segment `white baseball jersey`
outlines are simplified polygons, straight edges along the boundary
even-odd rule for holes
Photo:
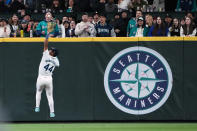
[[[45,50],[43,53],[43,54],[39,67],[39,75],[44,76],[52,76],[53,70],[54,72],[55,67],[59,67],[59,61],[57,57],[54,57],[50,55],[48,50]]]

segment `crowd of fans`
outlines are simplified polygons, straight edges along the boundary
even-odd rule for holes
[[[32,11],[39,12],[52,11],[53,13],[64,12],[96,12],[94,11],[101,12],[116,12],[116,11],[120,12],[123,10],[128,10],[130,11],[139,9],[145,11],[151,12],[156,11],[160,11],[165,10],[164,6],[165,4],[164,0],[82,0],[84,1],[78,0],[0,0],[0,12],[16,12],[21,10],[24,9]],[[179,6],[182,7],[180,2]]]
[[[81,2],[82,5],[76,4],[78,0],[52,0],[52,5],[49,9],[50,2],[43,4],[45,1],[42,0],[40,6],[40,10],[34,10],[33,0],[26,0],[27,5],[21,0],[16,0],[6,5],[6,1],[0,0],[0,10],[4,11],[9,10],[15,11],[11,18],[7,19],[1,18],[0,21],[0,37],[45,37],[48,32],[51,37],[133,37],[156,36],[197,36],[197,20],[193,14],[194,13],[186,13],[184,18],[180,19],[173,17],[166,13],[165,19],[160,16],[154,17],[147,12],[158,11],[164,11],[164,6],[156,6],[156,2],[153,0],[113,0],[104,1],[106,0],[91,0],[95,2],[92,6],[90,0],[88,4],[89,5],[88,9],[96,13],[83,13],[81,17],[81,21],[78,21],[73,15],[64,16],[60,19],[54,18],[53,13],[62,12],[66,11],[68,13],[83,11],[86,11],[86,7],[82,8],[85,1]],[[27,9],[34,11],[45,13],[45,19],[42,21],[33,20],[30,14],[27,13]],[[107,14],[116,12],[112,19],[108,19]],[[181,4],[181,0],[178,1],[177,10],[182,7]],[[162,4],[162,0],[157,0],[158,4]],[[193,8],[188,8],[187,12],[193,10]],[[195,4],[195,0],[193,1]]]

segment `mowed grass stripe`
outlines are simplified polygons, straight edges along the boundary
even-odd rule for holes
[[[85,123],[81,124],[75,123],[77,124],[0,124],[0,130],[3,131],[197,131],[197,123],[108,123]]]

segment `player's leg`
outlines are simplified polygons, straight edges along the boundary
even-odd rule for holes
[[[40,108],[41,95],[44,88],[43,83],[42,85],[42,81],[39,77],[37,80],[36,89],[36,105],[35,112],[39,112],[40,111],[39,106]]]
[[[50,110],[50,117],[55,117],[54,110],[54,106],[53,93],[53,89],[52,78],[47,85],[45,89],[46,91],[46,95],[47,97]]]

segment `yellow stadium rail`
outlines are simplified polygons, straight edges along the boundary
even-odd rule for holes
[[[88,37],[84,38],[49,38],[49,41],[52,42],[120,42],[137,41],[197,41],[197,37]],[[44,38],[40,38],[41,37],[37,38],[0,38],[0,43],[3,42],[43,42],[44,40]]]

